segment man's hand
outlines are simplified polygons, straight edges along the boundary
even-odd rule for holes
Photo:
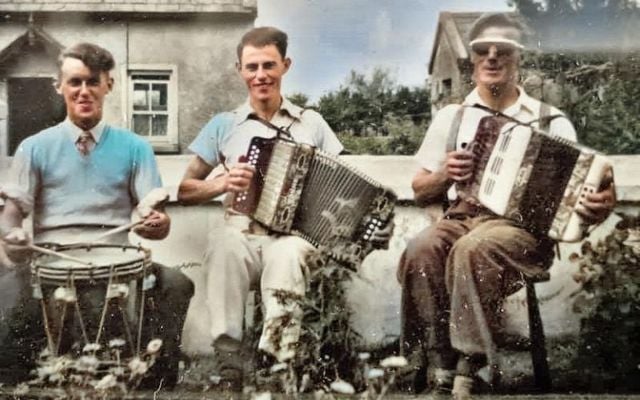
[[[248,163],[241,162],[232,166],[223,176],[225,181],[224,186],[224,191],[227,192],[237,193],[246,191],[249,187],[256,169]]]
[[[150,215],[153,210],[164,210],[164,206],[168,201],[170,196],[166,189],[162,188],[153,188],[138,204],[136,209],[141,218],[145,218]]]
[[[457,182],[464,182],[468,180],[472,177],[474,164],[474,156],[472,152],[467,150],[459,150],[455,151],[449,152],[445,161],[445,170],[447,179]]]
[[[25,264],[30,257],[33,251],[28,247],[32,242],[32,240],[28,233],[23,229],[18,227],[13,227],[0,241],[0,263],[6,267],[14,268],[16,264]]]
[[[606,173],[597,192],[595,193],[587,193],[585,197],[581,201],[582,208],[578,208],[577,211],[583,218],[586,223],[590,225],[603,222],[612,212],[616,204],[616,197],[615,188],[613,180],[613,172],[611,167]]]
[[[392,217],[385,226],[375,229],[372,234],[370,240],[373,244],[376,249],[388,249],[390,239],[393,235],[395,224]]]
[[[163,239],[168,235],[170,228],[170,218],[165,212],[157,210],[151,210],[148,215],[144,218],[142,223],[134,228],[135,233],[144,238],[152,240],[159,240]]]

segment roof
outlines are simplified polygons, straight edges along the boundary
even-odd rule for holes
[[[444,11],[439,14],[438,24],[429,63],[429,72],[431,75],[439,43],[443,40],[448,40],[456,59],[468,59],[469,55],[468,40],[467,40],[469,31],[475,20],[486,12],[450,12]],[[518,13],[507,13],[517,19],[525,26],[527,25],[523,18]]]
[[[257,10],[257,0],[6,0],[0,3],[0,12],[111,12],[176,13],[240,13],[255,14]]]
[[[56,58],[63,48],[62,44],[61,44],[42,30],[32,25],[30,25],[26,32],[13,41],[6,47],[0,51],[0,66],[1,66],[9,62],[15,58],[19,57],[25,53],[27,48],[34,48],[35,46],[39,46],[44,50]]]

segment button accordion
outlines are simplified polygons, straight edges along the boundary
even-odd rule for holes
[[[273,232],[300,236],[316,246],[327,251],[335,260],[354,269],[375,247],[371,239],[375,229],[383,227],[390,221],[397,198],[393,191],[384,187],[359,171],[347,165],[337,157],[310,146],[279,138],[268,139],[253,137],[246,156],[247,162],[256,168],[249,190],[235,195],[232,206],[234,210],[246,214]]]
[[[607,158],[591,149],[525,125],[518,125],[503,118],[488,116],[481,119],[474,139],[467,148],[474,153],[475,163],[473,175],[470,181],[457,187],[461,197],[474,199],[494,213],[515,221],[534,234],[542,234],[559,241],[575,242],[584,238],[587,226],[577,211],[582,207],[581,202],[585,195],[597,191],[604,176],[611,165]]]

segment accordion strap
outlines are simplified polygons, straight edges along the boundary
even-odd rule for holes
[[[259,122],[271,129],[275,130],[279,138],[283,137],[289,140],[294,141],[294,140],[289,130],[291,126],[295,121],[295,120],[290,123],[287,127],[279,127],[268,121],[254,114],[249,114],[248,118]]]
[[[460,105],[457,110],[450,128],[447,140],[446,149],[447,154],[452,151],[456,150],[457,140],[458,135],[463,116],[466,107],[464,105]]]
[[[477,108],[485,111],[495,116],[499,116],[504,118],[518,125],[530,127],[536,122],[538,122],[539,129],[542,130],[547,131],[549,127],[552,120],[559,117],[565,117],[561,114],[550,115],[550,106],[542,101],[541,103],[538,118],[526,123],[519,120],[513,117],[507,115],[502,112],[498,111],[477,103],[473,104],[471,107]]]

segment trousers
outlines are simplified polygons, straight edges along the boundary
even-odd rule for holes
[[[209,245],[203,261],[206,276],[207,304],[211,319],[211,333],[215,348],[231,351],[237,350],[243,338],[244,307],[250,290],[259,289],[261,294],[264,317],[264,324],[258,347],[273,355],[280,361],[288,360],[295,355],[295,346],[300,334],[302,311],[300,304],[292,298],[300,298],[305,295],[308,276],[307,266],[305,261],[306,255],[315,248],[307,241],[299,237],[286,235],[282,236],[271,235],[255,227],[247,217],[238,215],[227,215],[224,225],[209,234]],[[291,300],[283,300],[287,296]]]
[[[443,219],[424,230],[411,240],[401,257],[398,269],[398,277],[402,286],[403,347],[410,349],[419,346],[424,350],[432,350],[444,360],[455,359],[457,354],[480,354],[489,355],[495,352],[495,334],[500,331],[503,311],[502,305],[505,297],[522,287],[525,276],[544,275],[552,243],[545,239],[540,239],[508,220],[486,211],[470,211],[465,205],[454,205],[448,210]]]

